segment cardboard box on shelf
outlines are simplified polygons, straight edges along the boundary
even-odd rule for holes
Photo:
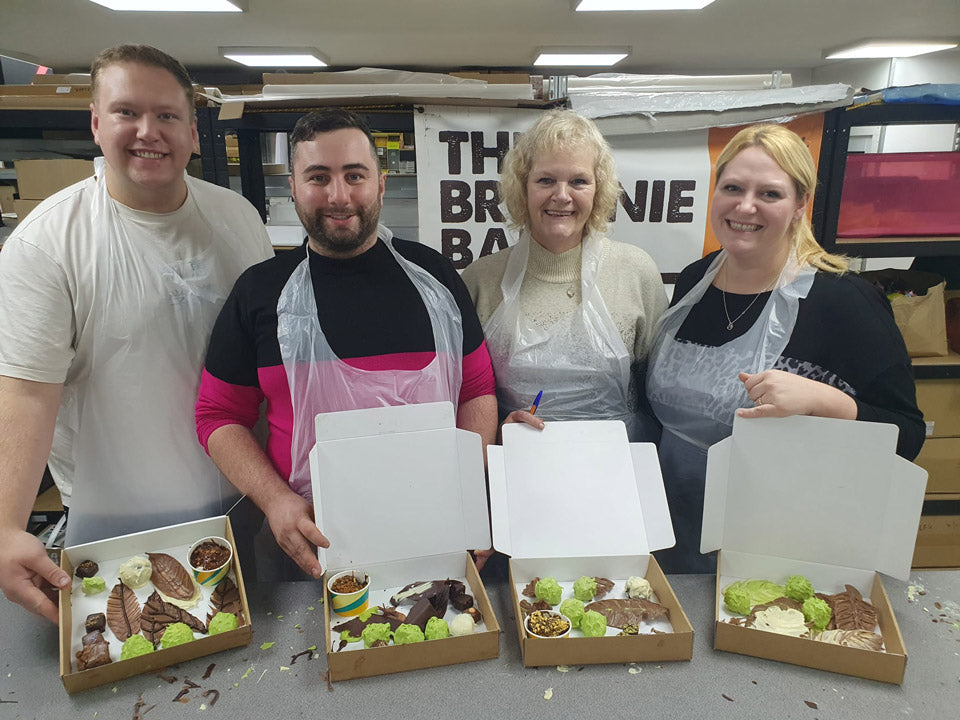
[[[907,580],[926,483],[926,471],[894,454],[898,431],[895,425],[797,416],[766,419],[735,419],[732,436],[709,448],[701,551],[721,550],[717,570],[715,648],[889,683],[902,684],[907,652],[878,572]],[[844,591],[845,584],[855,587],[876,608],[885,651],[876,652],[826,643],[803,637],[789,637],[726,622],[732,617],[723,604],[722,591],[735,581],[760,578],[781,584],[794,573],[807,577],[817,592],[831,594]]]
[[[941,499],[936,496],[930,497],[924,502],[923,511],[920,521],[912,563],[915,568],[960,568],[960,494],[943,495]]]
[[[960,437],[960,380],[954,379],[921,379],[916,381],[917,403],[924,416],[928,428],[927,437]]]
[[[494,548],[513,556],[510,562],[511,591],[518,637],[525,667],[691,659],[694,631],[667,580],[649,552],[674,545],[674,538],[655,447],[650,443],[629,444],[624,423],[617,421],[551,422],[542,432],[517,423],[503,426],[503,446],[487,446]],[[620,631],[608,626],[608,637],[583,637],[578,630],[563,639],[528,638],[520,605],[522,588],[535,578],[554,577],[564,589],[583,576],[604,577],[616,583],[606,599],[624,598],[624,581],[631,576],[645,577],[652,586],[655,600],[669,609],[669,622],[654,635],[646,622],[638,636],[617,636]]]
[[[920,453],[915,460],[916,464],[925,469],[928,473],[927,493],[960,493],[960,438],[954,437],[945,438],[931,437],[926,440]]]
[[[89,85],[75,85],[67,83],[58,85],[54,84],[32,85],[0,85],[0,109],[42,109],[65,110],[87,110],[92,99],[91,89]]]
[[[14,212],[14,196],[16,192],[16,188],[12,186],[0,186],[0,212],[5,213],[9,213]]]
[[[17,222],[22,222],[32,210],[38,206],[43,200],[18,199],[13,200],[13,212],[17,217]]]
[[[19,160],[14,162],[20,199],[42,200],[64,188],[92,176],[94,172],[93,161],[78,159],[40,159],[36,160]]]
[[[389,602],[390,596],[412,582],[452,578],[464,582],[483,618],[474,634],[427,642],[372,648],[352,643],[340,649],[340,636],[330,628],[350,618],[334,616],[326,583],[324,610],[328,638],[327,657],[331,680],[343,680],[492,658],[498,655],[500,629],[485,590],[467,549],[491,547],[481,437],[455,427],[455,411],[451,403],[442,402],[321,414],[316,417],[316,443],[309,456],[316,518],[332,547],[318,551],[327,579],[341,570],[362,569],[370,578],[370,608]]]
[[[60,591],[60,677],[68,693],[73,693],[225,650],[249,644],[252,637],[251,617],[229,517],[219,516],[66,548],[61,555],[61,566],[74,580],[71,586]],[[132,659],[120,660],[120,644],[108,629],[103,636],[110,641],[112,663],[80,671],[76,670],[75,653],[84,630],[84,621],[87,613],[79,609],[79,605],[90,606],[90,599],[79,591],[80,583],[74,575],[75,566],[85,560],[93,560],[101,566],[101,571],[110,566],[115,570],[119,563],[144,552],[167,552],[188,568],[187,551],[194,542],[209,536],[222,537],[230,542],[233,548],[231,575],[237,587],[242,611],[239,628],[212,636],[203,636],[179,646],[158,650]],[[201,603],[189,612],[205,623],[212,589],[204,589]],[[102,612],[106,609],[108,591],[96,596]],[[146,587],[137,591],[138,598],[151,594],[153,587],[149,582]],[[116,576],[104,573],[110,588]]]

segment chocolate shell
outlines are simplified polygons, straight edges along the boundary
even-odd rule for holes
[[[181,600],[189,600],[195,596],[195,588],[193,579],[189,571],[173,557],[164,553],[146,553],[152,564],[151,581],[158,590],[169,597]]]
[[[594,599],[596,602],[602,599],[614,588],[614,582],[608,579],[599,577],[594,577],[597,587]]]
[[[536,598],[535,588],[536,584],[540,581],[540,577],[534,577],[524,588],[521,594],[527,597],[532,598]]]
[[[196,617],[176,606],[163,600],[155,590],[148,598],[144,606],[141,621],[142,634],[156,646],[159,642],[167,626],[176,622],[181,622],[187,625],[196,632],[206,633],[207,629],[205,624]]]
[[[77,669],[80,671],[108,664],[112,662],[109,652],[109,642],[104,639],[101,632],[97,631],[93,631],[83,636],[82,641],[82,648],[75,653],[77,660]]]
[[[103,632],[106,628],[106,618],[104,613],[94,613],[88,615],[85,620],[85,629],[86,633],[97,631]]]
[[[396,606],[402,603],[414,603],[420,599],[425,592],[429,592],[435,583],[441,581],[416,581],[405,586],[390,598],[391,605]]]
[[[130,636],[140,632],[141,624],[141,608],[134,592],[122,582],[118,582],[113,588],[107,601],[106,620],[108,626],[120,642],[125,642]]]
[[[612,627],[623,628],[628,625],[638,625],[643,621],[649,621],[668,616],[669,612],[666,607],[657,603],[640,598],[630,599],[609,599],[596,601],[586,605],[584,611],[599,611],[607,620],[607,624]]]
[[[425,631],[426,625],[430,617],[443,618],[447,609],[449,598],[449,589],[444,583],[440,583],[440,588],[433,595],[425,595],[418,600],[407,615],[407,623],[416,625]]]

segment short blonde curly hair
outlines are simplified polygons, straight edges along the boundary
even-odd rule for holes
[[[542,153],[568,151],[586,146],[595,151],[594,172],[596,189],[592,210],[585,226],[586,234],[604,232],[613,215],[621,192],[611,148],[596,126],[594,122],[570,110],[552,110],[547,112],[519,137],[505,156],[500,179],[500,196],[510,215],[512,227],[518,229],[529,228],[531,219],[528,208],[526,186],[535,159]]]

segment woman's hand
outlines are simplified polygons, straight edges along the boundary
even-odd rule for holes
[[[739,373],[738,378],[743,383],[749,397],[756,405],[752,408],[740,408],[735,413],[740,417],[752,418],[759,417],[784,417],[792,415],[806,415],[844,419],[857,419],[857,407],[854,399],[838,389],[817,381],[779,370],[767,370],[757,374]]]
[[[544,421],[528,411],[524,410],[515,410],[507,415],[497,432],[497,442],[502,444],[502,426],[511,423],[522,423],[527,424],[539,430],[543,430],[545,426]]]

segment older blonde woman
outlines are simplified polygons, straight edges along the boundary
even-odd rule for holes
[[[734,416],[767,417],[800,414],[891,423],[900,427],[898,453],[911,460],[921,449],[925,428],[916,403],[911,363],[887,301],[865,281],[847,273],[846,259],[826,253],[815,241],[805,210],[814,192],[817,174],[809,151],[799,136],[781,125],[758,125],[740,131],[719,155],[710,221],[723,249],[688,266],[678,278],[671,308],[665,313],[658,328],[647,378],[647,396],[664,430],[658,451],[678,545],[657,555],[666,572],[711,571],[716,559],[699,554],[707,448],[730,434]]]
[[[620,192],[610,147],[592,122],[568,110],[547,111],[515,144],[505,157],[500,192],[520,237],[516,245],[475,262],[464,271],[463,278],[476,305],[493,363],[501,418],[542,427],[542,420],[617,419],[625,422],[632,440],[646,435],[633,379],[645,361],[657,320],[668,304],[658,269],[647,253],[637,247],[609,240],[603,235]],[[535,418],[525,408],[529,408],[541,389],[544,394]]]

